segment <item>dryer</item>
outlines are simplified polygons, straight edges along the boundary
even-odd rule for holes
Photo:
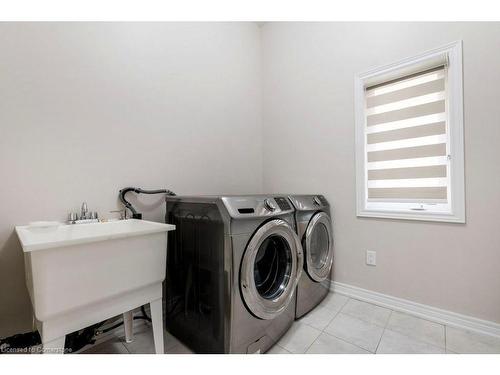
[[[313,309],[327,296],[330,289],[330,282],[332,277],[333,251],[333,244],[332,223],[330,213],[330,207],[328,201],[321,195],[290,195],[289,198],[295,209],[295,216],[297,233],[301,241],[304,253],[304,271],[298,283],[297,289],[296,308],[296,319],[301,317]]]
[[[296,233],[294,211],[286,196],[239,196],[183,197],[166,197],[166,221],[176,225],[176,232],[168,237],[167,273],[164,287],[165,317],[165,326],[172,334],[197,353],[247,353],[266,352],[288,329],[295,319],[296,289],[303,267],[302,247]]]

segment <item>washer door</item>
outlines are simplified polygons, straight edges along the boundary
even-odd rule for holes
[[[328,278],[333,260],[333,237],[331,231],[332,226],[329,216],[324,212],[319,212],[312,217],[307,227],[304,240],[304,250],[305,254],[306,270],[309,276],[316,282],[320,282]]]
[[[284,311],[292,299],[302,271],[303,263],[302,247],[296,234],[289,224],[280,219],[274,219],[261,226],[255,233],[249,241],[242,260],[240,275],[240,287],[245,304],[252,314],[261,319],[273,319]]]

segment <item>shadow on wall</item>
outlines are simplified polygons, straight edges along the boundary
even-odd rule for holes
[[[143,213],[144,215],[143,219],[147,220],[156,221],[164,221],[165,211],[165,194],[150,195],[142,194],[137,194],[133,192],[128,192],[125,197],[139,213]],[[130,210],[127,210],[127,218],[131,218],[131,214]],[[119,207],[123,207],[123,204],[118,200]],[[155,189],[165,188],[163,187],[155,187]]]
[[[6,242],[0,245],[0,337],[6,337],[18,333],[31,331],[32,311],[31,304],[25,283],[24,262],[23,251],[13,227],[10,235],[8,235]],[[20,271],[16,273],[11,272],[12,268]]]

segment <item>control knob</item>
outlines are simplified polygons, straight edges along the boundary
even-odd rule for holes
[[[276,210],[276,206],[272,199],[265,199],[264,204],[266,208],[270,211],[274,211]]]

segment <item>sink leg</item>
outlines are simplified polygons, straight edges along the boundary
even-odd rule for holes
[[[124,326],[125,332],[125,339],[127,343],[131,343],[133,340],[133,316],[132,311],[128,311],[128,312],[123,313]]]
[[[43,341],[43,338],[42,341],[42,353],[45,354],[64,354],[64,353],[65,336],[60,337],[49,341]]]
[[[151,317],[152,321],[153,331],[155,350],[156,354],[164,354],[164,343],[163,341],[164,337],[163,332],[163,322],[162,303],[162,299],[157,299],[157,300],[150,302]]]

